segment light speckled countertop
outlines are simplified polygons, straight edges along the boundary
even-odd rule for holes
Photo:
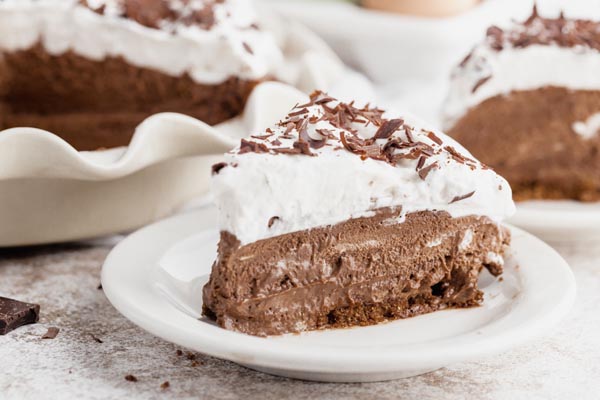
[[[570,316],[544,337],[500,356],[452,366],[421,376],[397,381],[363,384],[327,384],[297,381],[262,374],[228,362],[194,353],[177,354],[179,347],[145,333],[121,316],[109,303],[98,286],[102,262],[110,250],[110,245],[63,245],[24,249],[0,250],[0,295],[41,304],[41,324],[27,326],[0,337],[0,399],[54,399],[65,398],[116,399],[191,398],[214,399],[280,399],[284,398],[415,399],[599,399],[600,392],[600,244],[596,244],[557,247],[575,271],[578,287],[576,304]],[[62,329],[54,340],[41,340],[42,336],[51,325]],[[129,373],[137,378],[137,383],[124,380]],[[166,380],[170,385],[166,390],[160,387]]]

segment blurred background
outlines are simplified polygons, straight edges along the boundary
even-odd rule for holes
[[[448,79],[453,67],[460,62],[475,44],[483,39],[487,28],[491,25],[507,26],[512,20],[522,21],[530,15],[536,2],[541,15],[556,16],[563,10],[567,16],[583,18],[600,18],[600,0],[363,0],[359,1],[327,0],[265,0],[282,14],[300,21],[324,39],[349,66],[364,74],[374,82],[378,102],[387,106],[407,110],[433,123],[437,122],[439,106],[447,92]]]

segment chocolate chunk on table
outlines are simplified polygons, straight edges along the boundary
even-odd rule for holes
[[[3,335],[21,326],[37,322],[39,318],[39,312],[40,308],[39,305],[27,303],[16,300],[3,297],[0,297],[0,335]]]

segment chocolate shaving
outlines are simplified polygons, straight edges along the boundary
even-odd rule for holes
[[[276,154],[296,155],[301,154],[301,152],[299,148],[273,148],[272,151]]]
[[[417,171],[421,169],[424,165],[426,161],[426,157],[424,156],[420,156],[416,168]]]
[[[160,385],[160,387],[163,391],[164,390],[168,389],[170,386],[170,385],[169,381],[166,381],[164,382]]]
[[[414,141],[414,139],[412,135],[412,128],[409,128],[411,127],[405,125],[404,130],[405,130],[405,134],[409,143],[413,143]]]
[[[56,338],[60,330],[59,328],[55,327],[50,327],[46,330],[48,331],[42,336],[42,339],[52,339]]]
[[[251,135],[250,137],[254,139],[264,140],[267,139],[273,135],[273,133],[267,133],[269,134],[261,135]]]
[[[432,170],[434,168],[439,168],[438,166],[438,162],[436,161],[431,164],[425,167],[420,169],[418,172],[419,177],[423,180],[427,179],[426,178]]]
[[[264,144],[251,141],[245,139],[241,139],[239,154],[243,154],[251,152],[258,153],[265,153],[269,151],[268,147]]]
[[[405,121],[402,119],[393,119],[391,120],[387,120],[381,124],[381,125],[378,129],[373,137],[375,139],[385,139],[389,138],[392,134],[400,128]]]
[[[292,117],[301,115],[306,114],[309,112],[307,108],[303,108],[297,111],[293,112],[292,112],[288,114],[288,117]]]
[[[242,42],[243,47],[249,54],[253,55],[254,53],[253,49],[251,47],[248,43],[244,42]]]
[[[129,374],[125,376],[125,380],[131,382],[138,382],[138,379],[133,375]]]
[[[463,164],[467,162],[476,163],[476,161],[464,156],[457,151],[454,147],[450,146],[445,146],[444,149],[445,150],[451,155],[454,160],[458,162]]]
[[[299,150],[300,154],[311,155],[312,155],[311,150],[310,152],[310,147],[309,143],[300,141],[296,141],[298,142],[294,142],[293,146],[294,148]]]
[[[461,196],[455,196],[449,204],[451,204],[468,198],[474,195],[475,191],[473,191],[469,193]]]
[[[227,166],[227,163],[223,162],[221,162],[211,166],[212,175],[215,175],[219,173],[223,168]]]
[[[472,93],[474,93],[483,85],[493,77],[491,75],[480,79],[479,79],[472,89]]]
[[[278,216],[274,216],[270,218],[268,222],[268,228],[271,228],[276,221],[280,219]]]
[[[329,139],[334,139],[335,137],[332,131],[331,130],[322,128],[323,129],[316,129],[315,131],[323,137]]]
[[[330,97],[325,95],[325,96],[319,98],[315,100],[314,99],[314,104],[321,105],[326,104],[336,100],[332,97]]]
[[[442,145],[443,141],[433,132],[432,131],[428,131],[427,133],[427,137],[437,144],[440,145]]]
[[[492,49],[499,51],[503,50],[505,42],[517,48],[521,48],[533,45],[549,45],[553,44],[562,47],[573,47],[582,46],[598,50],[600,50],[600,31],[598,22],[592,20],[576,19],[566,19],[562,11],[558,18],[545,18],[540,15],[536,6],[534,5],[531,15],[519,26],[516,29],[504,31],[496,26],[488,27],[487,34],[488,41]]]

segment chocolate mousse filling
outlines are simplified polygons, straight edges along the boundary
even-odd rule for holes
[[[128,145],[137,125],[147,117],[158,112],[181,112],[213,125],[231,118],[241,113],[247,97],[258,82],[233,77],[221,83],[213,85],[196,83],[189,75],[171,76],[153,69],[133,66],[121,57],[108,57],[102,60],[91,60],[69,51],[59,55],[51,55],[39,44],[29,49],[4,53],[0,65],[0,129],[25,126],[45,129],[60,136],[79,150],[92,150]]]
[[[378,209],[372,216],[352,219],[338,224],[285,234],[243,245],[230,233],[223,231],[210,278],[203,291],[203,313],[224,328],[259,336],[272,335],[318,329],[369,325],[400,318],[410,317],[450,307],[472,307],[481,303],[483,296],[477,285],[479,274],[484,266],[494,275],[501,275],[504,251],[510,240],[509,231],[487,217],[473,216],[454,218],[444,211],[419,211],[401,217],[401,209]]]
[[[600,201],[600,124],[594,121],[596,114],[600,113],[600,91],[590,90],[571,90],[559,87],[545,87],[535,90],[517,91],[487,99],[469,111],[447,133],[468,148],[474,156],[492,167],[510,182],[515,200],[544,199],[571,199],[583,201]]]

